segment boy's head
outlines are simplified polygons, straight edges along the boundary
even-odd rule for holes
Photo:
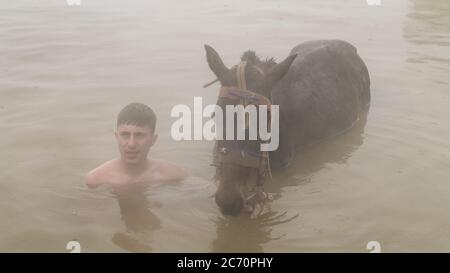
[[[141,127],[148,127],[151,131],[153,135],[156,125],[156,116],[152,109],[146,105],[141,103],[134,102],[129,104],[122,109],[119,113],[117,120],[117,129],[121,124],[134,125]]]
[[[156,116],[151,108],[144,104],[140,103],[131,103],[124,107],[120,112],[117,119],[117,129],[115,134],[122,160],[129,164],[138,164],[145,160],[151,147],[155,142],[157,138],[157,134],[154,134],[156,125]]]

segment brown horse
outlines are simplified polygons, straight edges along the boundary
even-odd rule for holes
[[[252,104],[251,100],[246,100],[245,95],[234,97],[225,92],[231,89],[235,92],[242,90],[261,98],[267,98],[274,105],[279,105],[279,148],[267,155],[259,150],[262,140],[217,140],[214,153],[214,163],[219,187],[214,197],[223,214],[237,215],[245,208],[253,209],[266,196],[256,189],[256,198],[250,194],[253,188],[260,189],[270,172],[270,167],[275,168],[287,165],[298,148],[338,134],[352,127],[362,114],[367,112],[370,101],[370,81],[368,71],[364,63],[357,53],[356,48],[347,42],[338,40],[320,40],[303,43],[293,48],[289,56],[278,64],[272,59],[260,60],[253,51],[246,51],[241,58],[241,64],[230,69],[226,67],[219,55],[212,47],[205,45],[207,61],[211,69],[217,77],[222,86],[217,105],[224,110],[227,105]],[[256,98],[256,107],[260,104]],[[225,116],[222,124],[226,124]]]

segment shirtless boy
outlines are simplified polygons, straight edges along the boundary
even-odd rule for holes
[[[115,134],[120,154],[119,158],[110,160],[89,172],[86,178],[86,183],[89,188],[95,188],[104,184],[112,186],[125,186],[141,182],[145,182],[157,180],[181,180],[190,175],[185,169],[166,161],[149,158],[148,154],[151,148],[157,140],[157,135],[155,134],[156,116],[150,107],[141,103],[131,103],[122,109],[119,114],[117,120],[117,128]]]

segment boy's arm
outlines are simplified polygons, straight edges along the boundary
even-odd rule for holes
[[[96,171],[92,171],[88,173],[85,179],[86,184],[89,189],[93,189],[98,187],[101,185],[100,181],[99,176]]]
[[[89,172],[86,176],[85,181],[88,188],[91,189],[96,188],[100,186],[105,183],[108,179],[108,173],[109,173],[114,170],[114,160],[110,160],[102,164]]]

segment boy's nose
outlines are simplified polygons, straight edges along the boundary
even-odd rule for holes
[[[132,147],[136,146],[136,142],[134,137],[132,136],[131,136],[128,142],[128,146]]]

